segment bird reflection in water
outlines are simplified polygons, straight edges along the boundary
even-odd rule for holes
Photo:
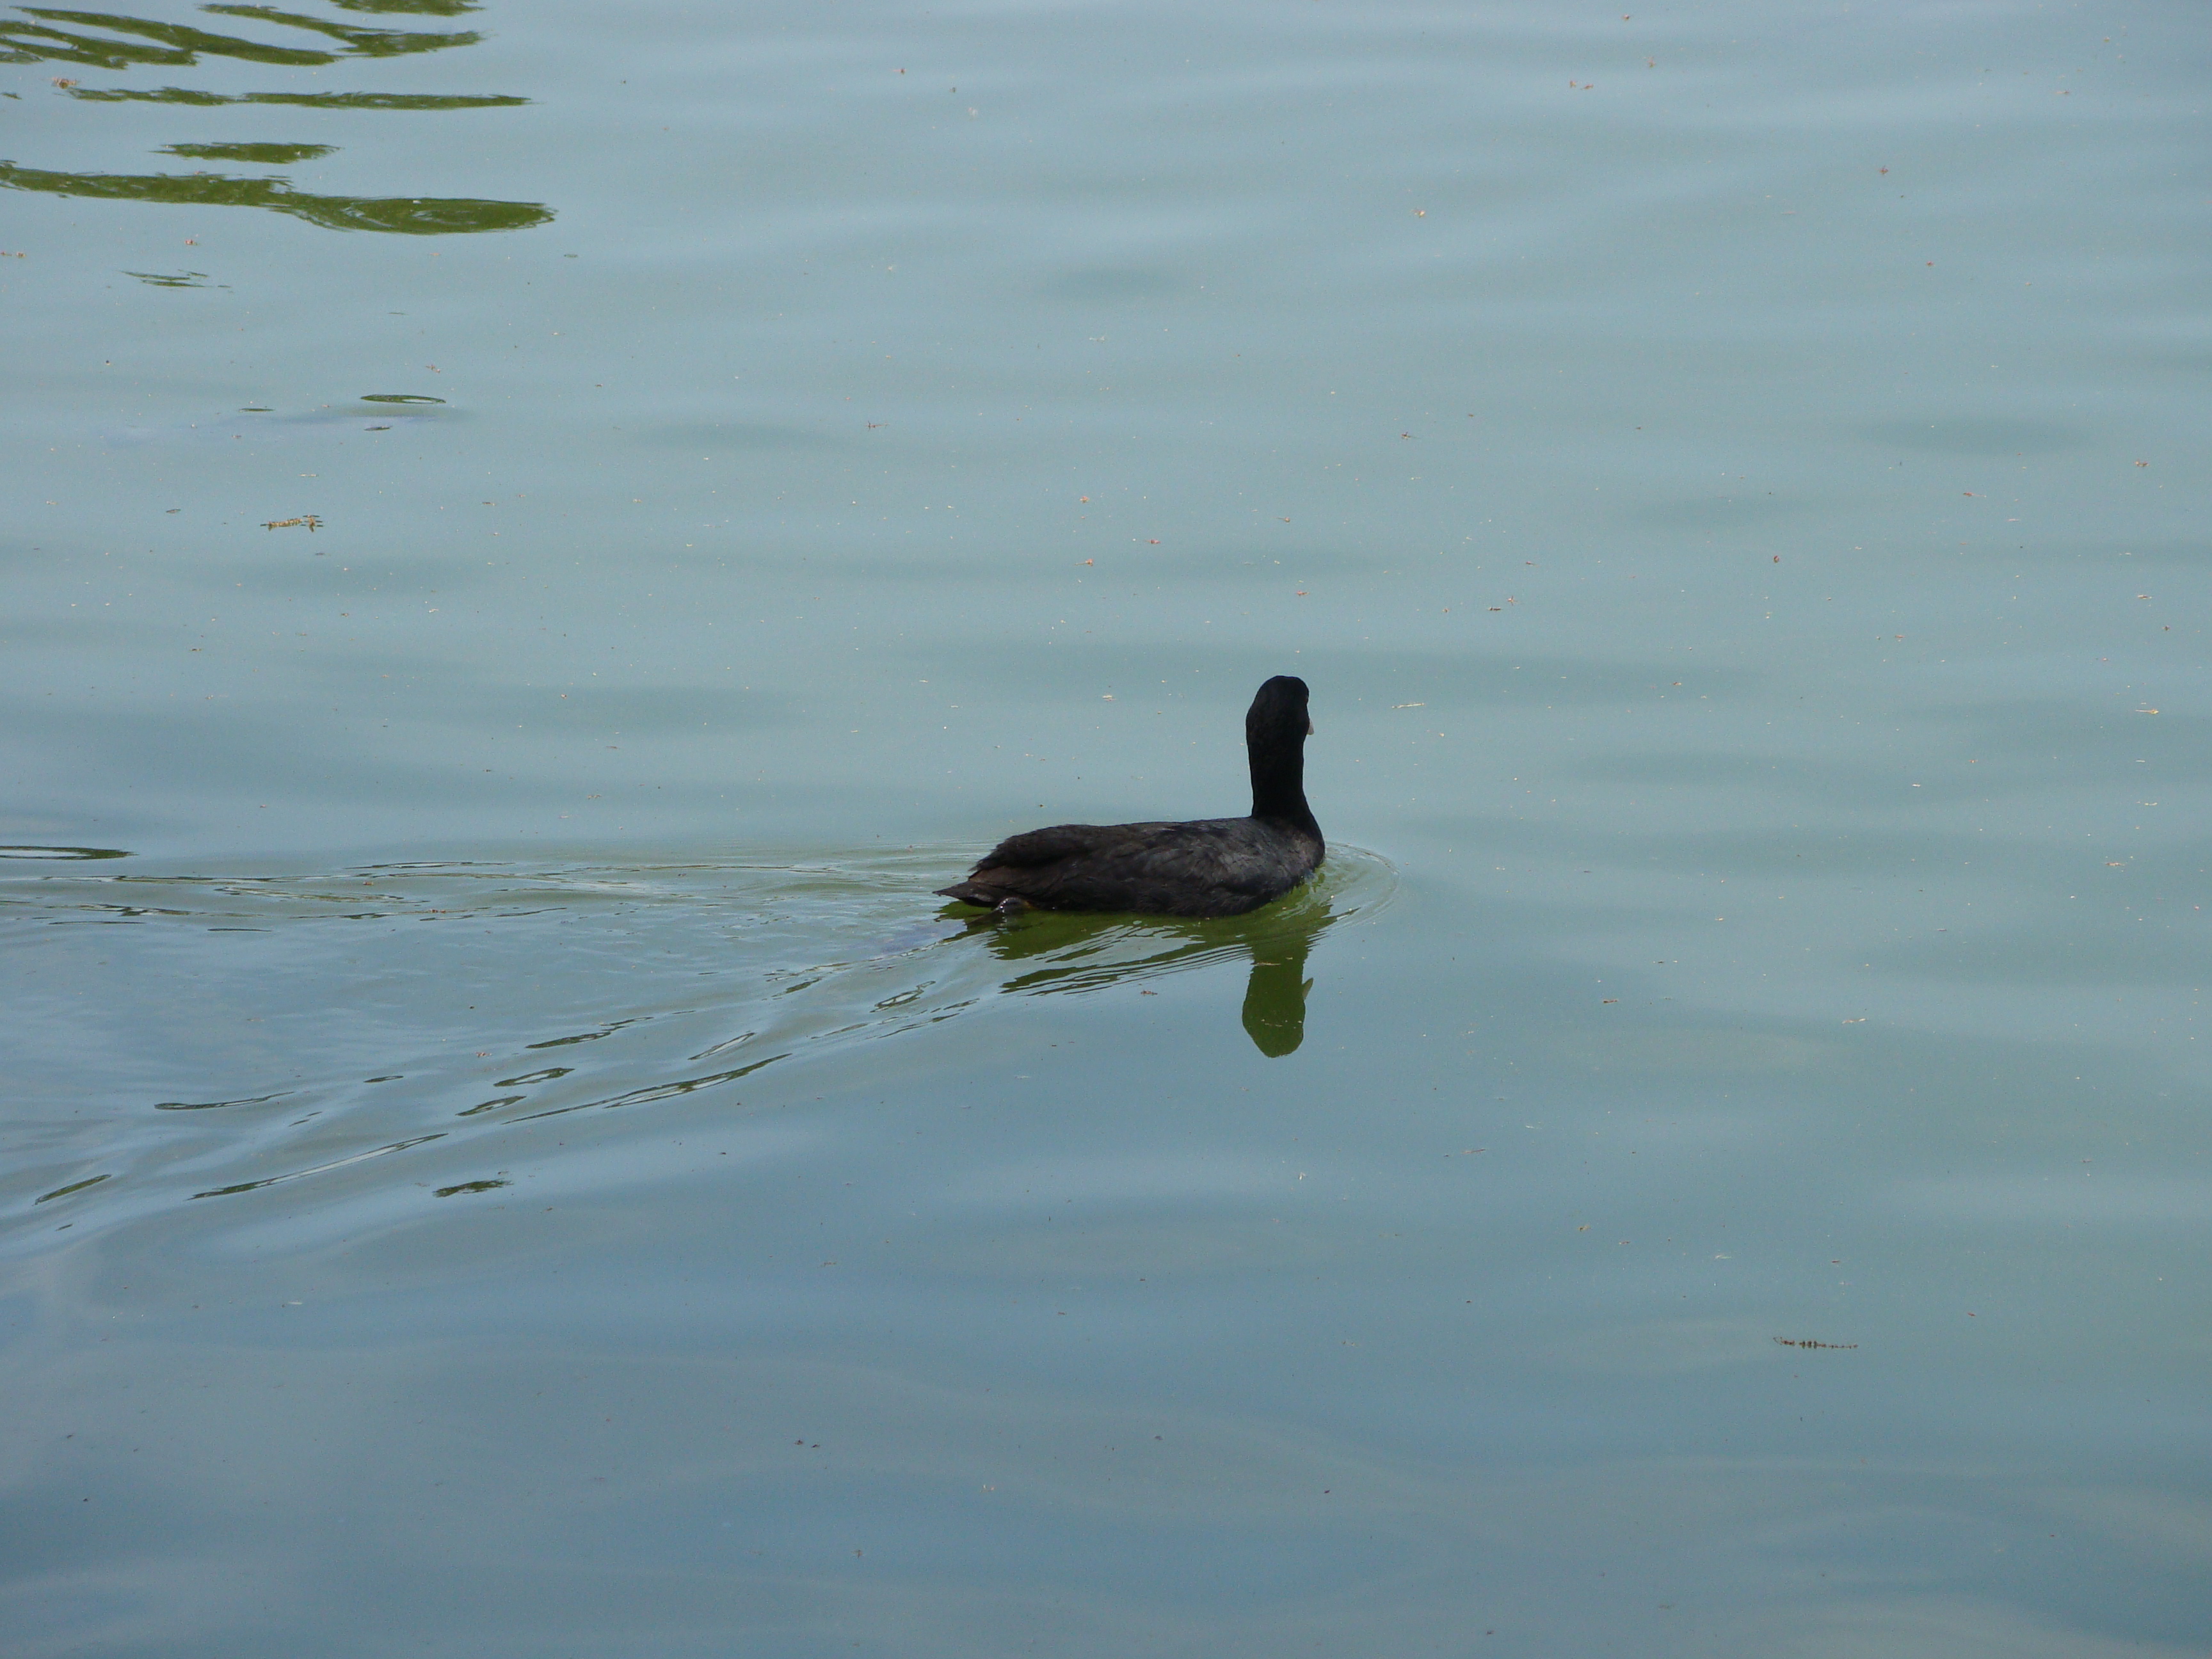
[[[1306,1000],[1313,981],[1304,977],[1309,950],[1320,928],[1316,927],[1268,942],[1251,941],[1252,961],[1242,1014],[1243,1027],[1262,1054],[1273,1059],[1294,1052],[1303,1042]]]
[[[994,958],[1024,967],[1000,986],[1004,993],[1041,994],[1092,992],[1233,959],[1249,960],[1249,972],[1242,1013],[1243,1028],[1261,1054],[1273,1059],[1294,1053],[1303,1042],[1307,998],[1313,986],[1304,971],[1316,939],[1346,913],[1333,912],[1328,896],[1310,888],[1254,914],[1225,919],[1194,921],[1033,911],[1015,922],[988,916],[971,919],[967,937],[981,939]],[[963,906],[956,913],[974,917]]]

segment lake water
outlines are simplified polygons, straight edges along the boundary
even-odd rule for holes
[[[152,0],[123,14],[19,4],[0,16],[7,528],[0,535],[0,963],[9,1006],[0,1166],[0,1626],[15,1656],[1780,1656],[1782,1659],[2179,1659],[2212,1645],[2212,1054],[2205,1051],[2207,735],[2205,16],[2175,1],[1951,3],[951,5],[302,0],[304,9]],[[1274,672],[1313,686],[1308,786],[1332,853],[1314,887],[1233,922],[1054,917],[973,929],[930,895],[1001,835],[1043,823],[1242,811],[1243,705]]]

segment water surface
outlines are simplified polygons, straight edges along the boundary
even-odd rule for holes
[[[0,1185],[5,1625],[25,1655],[878,1654],[2194,1655],[2212,1638],[2203,927],[2206,734],[2201,19],[2182,5],[1437,7],[509,8],[487,0],[344,0],[302,10],[165,1],[127,13],[16,6],[1,22],[9,501],[0,550],[0,968],[12,988]],[[1308,784],[1333,855],[1315,888],[1230,923],[1055,918],[979,928],[929,895],[1001,835],[1038,823],[1237,811],[1243,707],[1270,673],[1313,685]]]

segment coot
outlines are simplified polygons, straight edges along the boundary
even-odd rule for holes
[[[1255,909],[1289,891],[1323,862],[1326,844],[1303,791],[1303,742],[1312,731],[1306,684],[1294,677],[1277,676],[1260,687],[1245,720],[1254,804],[1249,817],[1174,823],[1057,825],[1011,836],[979,860],[966,879],[939,891],[942,896],[1012,915],[1027,908],[1203,917],[1231,916]]]

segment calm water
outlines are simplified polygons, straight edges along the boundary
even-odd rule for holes
[[[2212,1055],[2203,1051],[2207,775],[2205,16],[2188,4],[1213,5],[510,6],[483,0],[301,0],[306,10],[157,0],[119,13],[19,5],[0,15],[7,528],[0,533],[0,969],[9,990],[0,1190],[0,1626],[21,1656],[2201,1656],[2212,1642]],[[1241,811],[1243,706],[1272,672],[1314,686],[1309,788],[1334,847],[1317,886],[1236,922],[1056,918],[972,932],[928,895],[988,843],[1036,823]]]

